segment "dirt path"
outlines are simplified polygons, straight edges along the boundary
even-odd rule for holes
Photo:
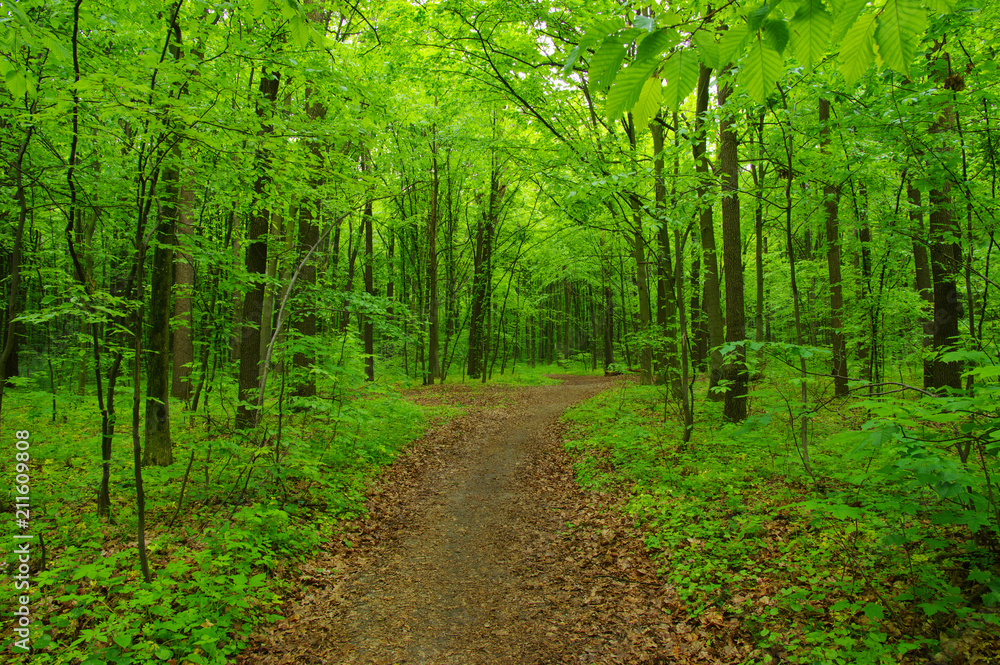
[[[295,572],[300,577],[295,605],[286,608],[287,619],[256,638],[241,660],[253,663],[667,663],[684,654],[694,657],[702,647],[666,616],[674,594],[659,581],[636,536],[607,504],[609,497],[580,493],[572,482],[572,469],[560,447],[558,417],[568,407],[614,385],[599,377],[562,377],[563,384],[522,389],[443,387],[414,391],[416,401],[453,401],[468,406],[468,414],[429,434],[387,472],[370,496],[370,517],[356,528],[354,547],[335,546],[318,561]]]

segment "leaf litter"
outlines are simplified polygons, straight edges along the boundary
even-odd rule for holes
[[[690,619],[674,588],[656,575],[657,565],[647,554],[642,533],[622,511],[624,491],[586,492],[575,484],[573,462],[562,448],[563,410],[617,384],[619,378],[560,376],[561,384],[523,388],[497,386],[441,385],[414,391],[409,397],[424,404],[443,403],[462,405],[465,414],[431,431],[382,474],[369,490],[367,515],[354,521],[312,561],[284,572],[291,582],[283,620],[261,628],[238,660],[243,663],[650,663],[739,663],[752,651],[751,639],[737,621],[715,610]]]

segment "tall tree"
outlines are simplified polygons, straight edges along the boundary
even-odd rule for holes
[[[741,422],[747,418],[748,369],[746,364],[745,329],[745,304],[739,198],[738,199],[739,179],[738,140],[735,128],[735,119],[731,109],[726,109],[726,102],[733,90],[727,81],[718,86],[718,104],[721,110],[719,150],[719,171],[722,177],[722,223],[726,300],[726,342],[737,344],[733,357],[726,365],[724,375],[729,383],[724,398],[724,416],[732,422]]]
[[[164,466],[173,462],[170,422],[171,337],[170,322],[172,312],[171,293],[173,287],[175,231],[180,213],[180,175],[181,159],[180,136],[172,130],[167,139],[173,143],[163,177],[164,195],[160,203],[152,268],[150,277],[149,332],[146,353],[147,387],[146,391],[143,463]],[[168,29],[168,49],[175,64],[181,60],[181,30],[174,11]],[[168,121],[167,128],[173,130],[173,121]]]
[[[909,214],[911,225],[910,229],[913,239],[912,246],[914,259],[915,281],[915,288],[923,303],[918,321],[921,327],[922,340],[925,356],[923,363],[923,388],[933,388],[933,361],[926,355],[933,343],[934,327],[933,321],[929,315],[933,307],[933,288],[923,220],[923,210],[921,206],[921,191],[908,178],[907,183],[907,197],[911,206]]]
[[[946,361],[941,357],[942,353],[958,345],[960,323],[963,315],[962,298],[958,290],[958,276],[962,267],[961,228],[953,210],[950,192],[954,175],[940,172],[935,186],[929,192],[930,213],[929,217],[931,244],[930,260],[933,286],[934,316],[934,332],[933,341],[935,356],[933,370],[933,388],[938,389],[951,388],[960,390],[963,364],[959,361]],[[964,89],[964,77],[952,68],[950,54],[944,50],[944,44],[939,42],[935,47],[936,55],[935,64],[944,99],[939,117],[930,130],[932,137],[940,136],[942,160],[947,163],[949,136],[955,130],[955,117],[951,99],[954,93]]]
[[[834,380],[835,396],[842,397],[848,395],[848,371],[846,341],[843,326],[843,302],[838,211],[840,190],[839,183],[828,181],[823,188],[827,253],[827,262],[830,291],[831,318],[830,322],[832,345],[832,373]],[[820,97],[818,104],[818,114],[824,155],[829,155],[830,131],[830,101]]]
[[[712,390],[722,377],[722,357],[718,350],[723,342],[723,327],[718,265],[715,236],[713,207],[710,201],[709,171],[710,167],[707,151],[707,119],[712,69],[701,63],[699,67],[699,75],[696,95],[695,140],[692,147],[698,181],[695,193],[700,206],[698,219],[702,254],[700,263],[702,290],[699,316],[707,331],[706,344],[709,350],[709,397],[714,400],[720,400],[724,398]]]
[[[258,133],[259,144],[256,151],[257,175],[254,185],[254,194],[247,232],[246,259],[246,270],[253,278],[251,289],[245,294],[242,315],[239,384],[239,403],[235,420],[238,427],[245,428],[256,426],[259,414],[256,407],[251,404],[252,394],[258,387],[260,368],[261,323],[266,283],[264,279],[267,270],[268,252],[267,234],[270,222],[270,202],[266,196],[271,177],[270,172],[271,150],[264,142],[273,131],[273,126],[270,121],[279,88],[280,73],[268,71],[266,67],[261,70],[258,88],[257,114],[261,123]]]
[[[657,234],[657,324],[665,339],[658,355],[657,371],[665,384],[669,386],[674,397],[678,397],[681,390],[679,360],[677,352],[677,306],[672,255],[673,249],[671,242],[672,235],[667,216],[666,186],[663,173],[664,167],[664,130],[662,116],[658,116],[650,125],[653,142],[654,162],[654,189],[655,209],[659,226]],[[671,197],[676,199],[676,183],[679,167],[675,161],[674,192]]]
[[[426,226],[427,244],[427,264],[428,312],[428,370],[424,380],[424,384],[432,384],[441,377],[439,354],[438,279],[438,254],[437,250],[439,186],[437,134],[436,125],[432,124],[430,145],[431,161],[431,187]]]

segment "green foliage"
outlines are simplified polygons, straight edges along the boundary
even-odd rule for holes
[[[975,397],[926,397],[919,400],[861,400],[838,406],[841,413],[880,413],[858,430],[842,430],[832,413],[815,412],[812,417],[813,457],[821,473],[816,483],[802,472],[790,435],[776,389],[759,386],[752,396],[756,412],[741,426],[721,425],[711,418],[697,423],[692,447],[681,446],[675,424],[661,421],[662,388],[631,386],[603,394],[573,409],[565,418],[572,424],[565,446],[577,459],[577,479],[583,486],[627,492],[627,509],[645,529],[647,546],[662,563],[661,572],[692,616],[715,610],[735,614],[753,634],[760,654],[779,653],[785,662],[894,663],[908,653],[934,654],[956,636],[976,635],[995,644],[995,627],[1000,621],[1000,566],[995,506],[990,500],[987,479],[997,474],[997,385],[978,386]],[[969,448],[968,465],[955,452],[963,444]],[[974,449],[983,455],[986,465],[974,464]],[[809,353],[797,346],[787,353]],[[968,437],[956,442],[956,432]]]
[[[565,61],[567,72],[588,46],[600,42],[590,63],[592,92],[611,87],[606,106],[607,116],[613,120],[628,110],[644,118],[653,117],[659,102],[648,82],[650,76],[672,80],[669,61],[685,50],[714,70],[739,65],[738,90],[744,90],[756,104],[763,104],[777,81],[786,74],[785,47],[789,42],[797,63],[806,73],[825,60],[831,45],[839,46],[840,69],[849,86],[853,86],[875,61],[874,46],[879,47],[880,63],[908,77],[927,24],[927,10],[919,0],[889,0],[884,5],[865,11],[866,3],[861,0],[827,3],[820,0],[806,0],[790,5],[764,2],[751,10],[738,5],[725,9],[721,30],[711,27],[720,18],[717,12],[708,17],[699,17],[697,8],[689,23],[695,26],[689,36],[694,48],[678,48],[661,64],[659,53],[682,42],[682,38],[671,28],[656,28],[657,20],[637,15],[631,28],[622,23],[604,22],[601,30],[588,32],[586,39],[569,53]],[[691,89],[682,78],[663,100],[671,112],[677,110]],[[634,38],[638,44],[633,62],[619,71],[626,56],[627,46]],[[939,2],[932,7],[935,12],[951,12],[954,6]],[[668,18],[675,18],[674,8],[664,12]]]
[[[50,422],[47,403],[50,396],[29,386],[8,390],[5,413],[32,431],[32,524],[45,538],[49,565],[33,575],[39,591],[32,599],[47,598],[45,610],[33,599],[35,610],[44,615],[33,634],[33,663],[108,662],[157,662],[180,658],[192,663],[229,663],[258,623],[279,619],[284,568],[314,552],[323,541],[336,537],[339,522],[363,515],[366,481],[423,431],[426,412],[387,389],[361,391],[357,371],[321,379],[321,392],[335,381],[351,384],[351,396],[341,396],[342,407],[333,411],[316,407],[329,398],[314,397],[308,417],[290,419],[286,412],[281,441],[276,440],[274,416],[268,417],[261,429],[240,437],[202,421],[188,421],[180,409],[173,410],[178,459],[195,458],[189,475],[184,464],[144,469],[147,492],[147,540],[154,580],[148,585],[141,580],[134,548],[135,520],[131,456],[115,459],[112,466],[115,526],[96,519],[89,501],[101,470],[91,463],[96,437],[69,424],[94,421],[93,407],[87,403],[59,405],[67,421]],[[167,527],[178,508],[177,499],[186,474],[185,501],[174,527]],[[11,636],[7,634],[2,648],[8,649]]]

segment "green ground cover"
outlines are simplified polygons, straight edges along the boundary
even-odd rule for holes
[[[691,616],[717,610],[739,618],[768,662],[825,663],[872,663],[923,662],[935,657],[944,662],[991,662],[1000,643],[1000,554],[991,474],[997,473],[996,416],[989,406],[996,387],[983,386],[980,404],[945,404],[936,399],[900,399],[895,402],[854,399],[812,413],[808,423],[812,476],[804,470],[800,441],[801,423],[774,385],[759,384],[752,393],[753,415],[744,425],[724,424],[711,403],[700,411],[691,445],[681,446],[674,407],[668,404],[664,423],[664,388],[629,383],[591,399],[568,413],[567,449],[576,456],[578,480],[586,488],[617,489],[627,496],[625,507],[645,529],[647,544]],[[963,465],[954,448],[956,432],[971,449]],[[931,435],[935,419],[950,424]],[[982,465],[972,457],[976,450],[983,454]]]
[[[280,570],[304,559],[335,534],[340,523],[363,514],[365,485],[433,420],[454,415],[456,408],[417,406],[404,399],[396,388],[354,380],[340,392],[331,381],[297,411],[283,405],[279,430],[276,404],[260,428],[243,432],[230,428],[234,394],[211,395],[207,409],[196,415],[172,409],[175,463],[168,467],[144,467],[148,551],[154,580],[147,585],[140,574],[136,546],[136,507],[129,414],[120,415],[111,468],[112,523],[97,516],[96,493],[100,480],[100,418],[90,398],[59,398],[54,422],[51,395],[28,383],[6,394],[4,430],[23,429],[31,432],[31,531],[38,536],[32,562],[33,656],[13,656],[35,663],[147,663],[183,658],[190,663],[223,663],[241,649],[254,624],[277,618],[283,589]],[[131,387],[121,385],[117,403],[131,407]],[[13,473],[13,455],[4,455],[0,470],[5,477]],[[5,633],[0,647],[7,652],[13,635]],[[7,543],[16,529],[13,522],[4,526]],[[4,556],[5,569],[16,565],[13,555]]]

